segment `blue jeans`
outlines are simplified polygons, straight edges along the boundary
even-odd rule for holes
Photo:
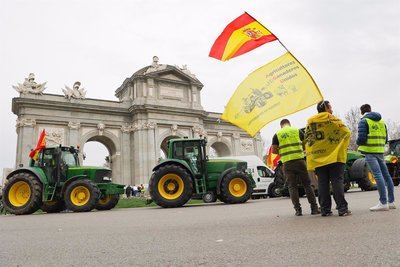
[[[365,158],[368,165],[377,183],[377,186],[380,198],[379,199],[382,204],[387,204],[387,202],[391,203],[394,202],[394,187],[393,182],[385,162],[383,154],[365,154]],[[385,191],[387,186],[387,192]]]

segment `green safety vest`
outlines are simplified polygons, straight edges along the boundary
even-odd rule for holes
[[[367,140],[366,143],[358,147],[359,152],[370,153],[384,153],[384,149],[386,142],[386,136],[387,136],[385,124],[383,120],[377,121],[376,121],[366,118],[366,121],[368,125],[369,132],[367,136]]]
[[[279,154],[283,163],[293,160],[300,159],[304,159],[304,154],[303,150],[302,143],[299,136],[299,129],[292,127],[287,126],[283,128],[277,132],[277,136],[279,143]]]

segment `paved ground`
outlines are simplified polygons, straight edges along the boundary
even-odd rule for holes
[[[222,266],[227,265],[266,266],[285,265],[298,266],[302,265],[325,266],[341,265],[364,266],[371,265],[400,266],[400,209],[373,213],[367,209],[377,202],[377,191],[371,192],[352,192],[345,194],[354,216],[344,217],[324,217],[307,215],[295,218],[288,198],[274,199],[254,200],[242,205],[213,204],[172,209],[153,208],[123,209],[105,212],[50,214],[44,214],[25,216],[0,216],[0,266],[87,266],[110,265],[115,266],[130,265],[172,266],[215,265]],[[302,199],[304,210],[308,213],[307,199]],[[396,195],[400,200],[400,190],[396,187]]]

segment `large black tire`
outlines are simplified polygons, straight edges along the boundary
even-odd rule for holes
[[[47,213],[57,213],[62,211],[65,210],[65,204],[63,200],[53,200],[55,201],[51,201],[43,202],[40,208],[43,211]]]
[[[149,184],[149,189],[150,195],[154,202],[158,205],[165,208],[171,208],[178,207],[182,206],[187,203],[192,196],[193,192],[193,185],[191,177],[186,169],[178,165],[169,164],[159,168],[155,171],[150,179]]]
[[[349,170],[350,179],[352,180],[356,180],[361,190],[366,191],[370,191],[376,189],[376,183],[371,173],[368,168],[368,167],[364,158],[360,158],[360,159],[355,160]]]
[[[100,191],[96,185],[90,180],[85,179],[81,180],[74,181],[70,184],[67,187],[64,194],[64,201],[67,209],[76,212],[86,212],[90,211],[95,208],[100,196]]]
[[[42,203],[42,185],[39,179],[34,175],[30,173],[21,172],[13,175],[5,184],[2,192],[4,209],[8,212],[17,215],[21,215],[32,214],[38,210]]]
[[[284,196],[282,194],[282,187],[274,182],[270,184],[268,190],[268,194],[270,198],[275,198]]]
[[[119,194],[115,194],[113,195],[105,195],[100,198],[95,208],[98,210],[108,210],[112,209],[116,206],[118,202],[120,197]]]
[[[220,199],[224,202],[230,204],[244,203],[250,199],[253,191],[253,189],[246,173],[238,170],[234,170],[225,175],[222,179],[220,187]]]

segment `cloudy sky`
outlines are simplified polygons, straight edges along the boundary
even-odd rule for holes
[[[399,121],[400,29],[400,1],[394,0],[369,1],[363,0],[341,1],[302,0],[218,1],[191,1],[177,0],[173,1],[137,0],[115,1],[34,1],[0,0],[0,84],[2,92],[0,106],[1,143],[0,168],[14,166],[16,145],[15,116],[11,111],[11,100],[19,94],[10,86],[22,81],[31,72],[35,72],[38,82],[48,81],[46,92],[61,94],[61,88],[79,79],[87,90],[87,97],[115,100],[114,92],[126,77],[130,76],[137,70],[151,63],[152,56],[157,55],[160,59],[160,63],[176,65],[187,64],[189,69],[203,82],[202,103],[205,110],[221,112],[239,83],[252,71],[283,53],[283,49],[276,42],[265,45],[251,52],[227,62],[221,62],[208,57],[209,50],[215,39],[229,22],[246,11],[268,27],[292,52],[306,67],[313,76],[326,99],[330,100],[336,113],[343,114],[352,107],[368,102],[387,119]],[[315,112],[313,107],[289,117],[295,126],[303,126],[307,118]],[[268,142],[278,127],[278,121],[265,126],[261,134]],[[93,161],[101,164],[103,156]]]

